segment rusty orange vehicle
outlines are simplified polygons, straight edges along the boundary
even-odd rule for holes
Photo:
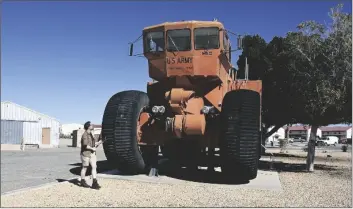
[[[260,146],[261,116],[261,102],[262,82],[258,80],[238,79],[234,68],[231,63],[231,45],[228,32],[220,21],[181,21],[179,22],[169,22],[144,28],[142,33],[143,47],[143,55],[147,58],[149,74],[152,81],[147,83],[147,92],[132,90],[123,91],[114,95],[109,99],[104,112],[102,126],[102,136],[107,140],[103,145],[107,160],[115,165],[121,172],[129,174],[139,174],[152,165],[158,154],[159,147],[165,157],[188,166],[196,166],[197,160],[205,156],[210,161],[219,152],[219,160],[222,173],[248,180],[254,179],[257,175]],[[133,44],[131,44],[129,55],[133,55]],[[242,41],[238,38],[238,47],[240,50]]]

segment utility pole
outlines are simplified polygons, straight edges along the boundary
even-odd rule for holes
[[[248,80],[249,66],[247,62],[247,56],[245,59],[245,80]]]

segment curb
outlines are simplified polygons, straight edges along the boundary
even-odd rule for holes
[[[20,189],[10,191],[2,193],[1,196],[2,197],[9,196],[17,194],[31,190],[35,190],[45,188],[51,187],[55,185],[57,185],[63,183],[68,183],[73,180],[78,179],[78,177],[73,177],[75,178],[71,178],[65,181],[59,182],[52,182],[43,184],[30,187],[28,187]]]
[[[134,182],[153,183],[162,184],[177,185],[175,184],[182,185],[186,185],[191,184],[194,186],[198,186],[203,187],[203,184],[211,184],[213,183],[198,182],[187,180],[179,179],[162,175],[157,177],[155,176],[150,177],[147,175],[142,175],[144,174],[139,175],[129,176],[119,175],[118,171],[115,169],[100,173],[97,176],[103,179],[110,179],[130,181]],[[269,191],[283,191],[281,183],[278,172],[274,170],[267,171],[259,170],[259,174],[261,174],[263,180],[255,180],[256,184],[250,182],[246,184],[229,184],[215,183],[214,185],[218,187],[227,188],[244,188],[257,189]],[[263,183],[259,183],[258,181],[262,181],[269,178],[265,176],[273,176],[270,178],[274,181],[273,184],[263,186]],[[215,170],[215,172],[220,172],[220,168]],[[199,167],[203,170],[207,167]],[[250,181],[254,183],[254,180]]]

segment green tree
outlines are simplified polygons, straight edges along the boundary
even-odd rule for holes
[[[332,23],[326,26],[313,21],[307,21],[298,25],[299,31],[288,33],[286,38],[289,48],[283,55],[285,58],[284,63],[288,67],[289,73],[293,78],[291,85],[291,89],[295,89],[297,92],[292,92],[297,101],[293,105],[295,111],[298,111],[295,118],[300,122],[311,126],[310,140],[308,144],[307,171],[314,171],[315,144],[317,128],[329,124],[346,122],[350,124],[352,112],[351,105],[352,96],[351,92],[352,80],[351,81],[352,73],[352,44],[351,40],[352,36],[352,19],[351,14],[343,13],[342,10],[343,5],[339,5],[335,8],[332,8],[330,15]]]
[[[290,111],[290,103],[291,96],[288,91],[290,82],[289,83],[290,78],[287,68],[281,65],[283,59],[279,55],[284,52],[285,49],[284,38],[278,37],[274,37],[272,41],[267,44],[264,39],[257,35],[253,36],[244,36],[244,48],[242,53],[239,57],[238,63],[238,78],[242,80],[245,76],[245,58],[248,58],[249,70],[249,79],[252,80],[259,79],[263,81],[262,104],[262,125],[263,135],[262,139],[264,140],[277,131],[281,127],[288,123],[292,122],[295,123],[294,117],[292,116],[293,112]],[[268,129],[273,126],[271,130]]]
[[[317,128],[325,125],[337,123],[351,123],[352,109],[352,56],[352,14],[342,13],[343,4],[331,9],[330,15],[332,22],[326,26],[313,21],[307,21],[298,25],[298,31],[288,33],[285,38],[275,37],[268,44],[258,35],[244,37],[244,49],[238,60],[238,78],[244,78],[245,57],[247,57],[249,65],[249,79],[261,79],[263,83],[263,106],[262,110],[263,128],[263,139],[265,139],[286,124],[302,123],[311,126],[311,132],[308,147],[307,167],[308,171],[314,171],[315,144]],[[269,133],[267,129],[272,126],[276,126]]]
[[[264,39],[258,35],[253,35],[255,36],[245,36],[243,39],[243,50],[237,62],[238,68],[239,70],[237,75],[239,79],[240,78],[244,79],[245,75],[245,57],[247,57],[248,61],[248,63],[251,63],[251,70],[249,70],[249,78],[250,80],[254,80],[261,79],[265,73],[264,69],[265,69],[267,65],[265,56],[264,52],[267,46],[267,45]]]

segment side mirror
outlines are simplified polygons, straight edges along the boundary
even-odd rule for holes
[[[238,50],[242,50],[243,48],[243,38],[239,35],[237,39],[237,46]]]
[[[229,61],[231,64],[232,56],[232,48],[230,44],[229,49]]]
[[[133,56],[133,43],[130,44],[130,49],[129,56]]]

